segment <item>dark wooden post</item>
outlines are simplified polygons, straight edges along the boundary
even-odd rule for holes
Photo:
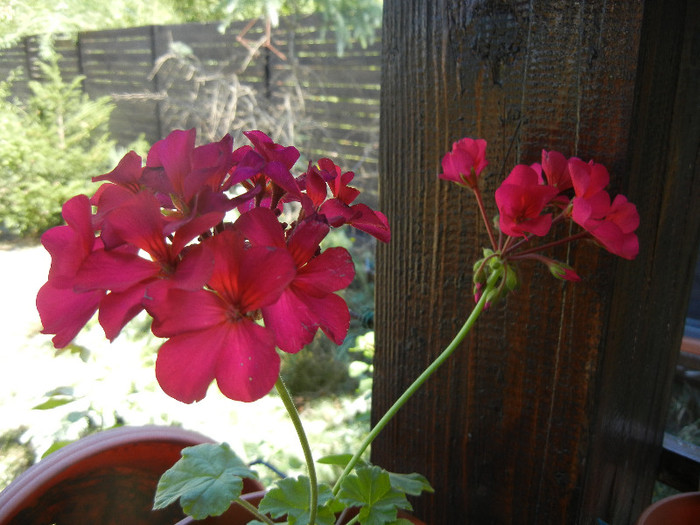
[[[431,524],[592,524],[597,517],[616,525],[632,523],[649,500],[657,466],[671,378],[679,345],[700,229],[700,5],[694,0],[673,2],[539,1],[386,0],[384,10],[380,169],[380,203],[393,228],[394,240],[378,250],[376,355],[373,417],[378,417],[454,335],[471,308],[471,266],[487,241],[472,195],[437,179],[442,155],[462,136],[483,137],[489,142],[486,194],[491,194],[513,164],[538,162],[542,147],[600,162],[610,168],[612,193],[622,192],[637,204],[641,216],[639,257],[633,262],[619,260],[586,242],[552,254],[572,264],[585,280],[574,285],[556,282],[543,267],[523,266],[521,288],[502,305],[485,314],[449,364],[406,407],[373,445],[373,461],[391,470],[423,472],[434,484],[437,494],[415,500],[416,514]],[[486,206],[495,213],[492,197]]]

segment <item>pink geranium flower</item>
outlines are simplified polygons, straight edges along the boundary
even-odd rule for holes
[[[80,194],[63,204],[63,215],[66,225],[53,228],[42,234],[41,242],[50,254],[52,259],[48,280],[38,292],[36,303],[43,327],[42,334],[55,334],[52,340],[55,348],[62,348],[69,344],[94,314],[105,294],[104,290],[93,290],[84,294],[74,291],[76,275],[85,260],[96,250],[101,250],[102,246],[100,241],[96,239],[92,227],[92,218],[90,202],[86,196]]]
[[[213,254],[215,265],[209,284],[210,290],[189,291],[180,289],[156,287],[149,289],[146,307],[154,319],[152,330],[156,336],[170,338],[159,349],[156,364],[156,376],[160,385],[167,394],[185,403],[189,403],[203,399],[210,384],[215,380],[222,393],[231,399],[250,402],[260,398],[271,390],[279,374],[280,359],[275,350],[275,336],[269,329],[257,324],[261,308],[277,301],[296,273],[293,259],[286,250],[267,246],[246,247],[245,239],[237,231],[226,231],[207,240],[203,246]]]
[[[312,341],[319,328],[337,344],[341,344],[346,336],[350,320],[348,308],[344,300],[333,292],[347,287],[353,280],[355,272],[351,256],[344,248],[331,248],[319,253],[319,244],[330,230],[329,225],[318,216],[308,218],[298,224],[286,241],[275,214],[263,208],[244,213],[234,225],[255,245],[266,245],[287,249],[295,262],[296,274],[294,278],[281,294],[278,301],[262,308],[265,325],[274,333],[277,346],[283,351],[294,353]]]
[[[612,253],[627,259],[635,258],[639,250],[638,238],[635,232],[639,224],[639,216],[635,206],[622,195],[617,195],[611,204],[609,193],[604,189],[609,184],[609,175],[604,166],[592,162],[587,164],[577,159],[570,159],[569,166],[576,195],[572,202],[571,218],[588,232],[606,249]]]
[[[525,236],[529,233],[538,236],[543,236],[547,234],[551,226],[552,220],[551,214],[542,215],[543,208],[559,193],[556,188],[540,184],[538,173],[529,166],[517,165],[494,194],[500,214],[499,223],[502,232],[510,236]]]
[[[635,206],[627,200],[624,195],[617,195],[602,219],[589,219],[582,225],[605,249],[614,254],[630,260],[635,258],[639,251],[639,241],[635,232],[639,224],[639,216]]]
[[[268,201],[267,207],[276,207],[281,197],[286,193],[299,197],[299,189],[296,181],[291,172],[300,155],[298,150],[292,146],[286,147],[276,143],[266,134],[258,130],[243,132],[254,146],[242,146],[234,152],[234,163],[230,178],[224,190],[235,184],[241,184],[249,190],[246,197],[255,198],[256,205],[260,205],[264,200]],[[250,200],[243,197],[243,201]]]
[[[96,250],[86,257],[76,275],[74,286],[79,291],[111,290],[100,306],[99,319],[108,339],[114,340],[126,323],[142,310],[147,287],[157,280],[161,280],[164,285],[193,290],[200,288],[204,285],[210,275],[213,262],[199,246],[185,250],[185,246],[198,234],[198,229],[183,227],[168,240],[163,231],[168,220],[161,214],[159,202],[150,192],[140,192],[109,212],[104,219],[103,231],[109,231],[111,239],[120,239],[124,249]],[[146,252],[151,258],[143,258],[138,251]]]
[[[479,139],[463,138],[460,141],[453,143],[452,150],[444,156],[441,163],[443,171],[438,177],[475,189],[477,185],[479,177],[484,168],[488,165],[486,158],[486,148],[487,144],[484,139]]]
[[[586,163],[577,158],[570,158],[568,164],[572,182],[575,192],[575,196],[572,202],[572,219],[584,228],[589,219],[601,219],[607,212],[610,206],[610,196],[605,189],[609,183],[609,174],[605,166],[592,162]]]
[[[569,171],[568,161],[564,155],[556,151],[550,151],[542,150],[542,159],[541,167],[547,181],[547,185],[557,188],[560,193],[568,189],[572,188],[573,185]]]
[[[63,206],[67,225],[50,230],[42,240],[52,256],[52,272],[36,298],[45,332],[55,334],[54,344],[66,346],[96,311],[107,338],[113,341],[128,321],[145,308],[153,318],[152,331],[156,336],[168,338],[159,351],[156,373],[166,393],[187,403],[203,398],[211,381],[216,380],[225,396],[244,401],[255,400],[269,391],[279,374],[279,359],[275,347],[295,353],[312,340],[319,329],[338,345],[346,338],[350,317],[346,303],[335,292],[348,286],[354,277],[354,265],[347,250],[333,247],[322,252],[319,245],[332,227],[349,224],[388,242],[390,235],[386,216],[354,201],[360,192],[349,185],[355,174],[341,171],[331,160],[323,159],[298,180],[290,173],[300,155],[296,148],[281,146],[259,130],[245,133],[253,145],[233,150],[231,137],[227,135],[218,142],[195,147],[195,130],[176,130],[151,147],[144,165],[137,153],[128,152],[113,171],[93,178],[101,184],[91,199],[81,195]],[[234,209],[241,214],[236,223],[226,222],[226,214]],[[281,214],[297,209],[298,216],[287,224]],[[235,189],[235,198],[227,193]]]
[[[339,227],[346,224],[350,225],[373,236],[383,242],[389,242],[391,235],[386,216],[362,203],[352,204],[359,194],[358,190],[348,185],[354,177],[354,172],[342,172],[341,168],[329,159],[325,158],[319,161],[317,166],[310,165],[306,173],[300,178],[300,182],[306,190],[306,197],[302,196],[301,201],[308,215],[317,212],[325,217],[331,227]],[[328,189],[330,189],[331,197],[327,198]]]

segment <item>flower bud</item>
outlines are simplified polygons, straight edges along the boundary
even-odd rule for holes
[[[550,260],[546,263],[552,275],[558,279],[572,281],[579,281],[580,277],[575,273],[572,267],[564,263],[558,261]]]

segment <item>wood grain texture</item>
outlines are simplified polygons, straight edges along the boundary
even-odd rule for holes
[[[632,523],[648,500],[655,473],[673,364],[678,350],[689,281],[700,229],[697,157],[699,146],[696,63],[681,79],[682,63],[692,65],[693,25],[683,2],[665,10],[664,16],[637,2],[490,1],[385,1],[380,146],[380,203],[393,228],[393,241],[378,251],[374,417],[378,417],[454,335],[471,308],[471,265],[487,242],[472,195],[438,179],[440,158],[462,136],[483,137],[489,142],[485,193],[489,196],[514,164],[539,161],[542,147],[603,163],[610,169],[612,193],[623,192],[638,205],[643,224],[639,231],[642,252],[636,262],[618,260],[586,242],[551,254],[572,264],[585,281],[574,285],[555,282],[545,268],[522,266],[522,287],[502,306],[486,313],[452,361],[428,383],[373,445],[373,461],[391,470],[423,472],[434,483],[436,494],[415,500],[416,514],[430,524],[591,523],[598,517],[617,524]],[[656,41],[671,26],[676,33],[659,48]],[[678,117],[684,105],[692,117]],[[647,64],[665,55],[664,64]],[[495,214],[493,199],[486,206]]]

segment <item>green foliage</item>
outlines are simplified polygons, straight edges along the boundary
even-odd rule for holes
[[[309,522],[310,512],[310,486],[309,479],[303,475],[298,478],[286,478],[277,482],[276,486],[268,491],[258,507],[261,512],[270,515],[274,518],[286,517],[289,525],[304,525]],[[335,521],[335,513],[343,510],[333,499],[331,488],[322,484],[319,488],[318,502],[319,506],[316,519],[317,525],[333,525]]]
[[[418,496],[423,492],[434,493],[434,490],[428,481],[423,475],[416,473],[405,474],[388,472],[390,479],[391,486],[396,489],[406,494],[414,496]]]
[[[248,468],[227,443],[219,444],[206,443],[182,449],[182,458],[172,467],[163,474],[159,481],[155,498],[154,509],[164,508],[179,499],[183,510],[189,515],[197,519],[220,515],[228,509],[233,501],[240,496],[243,488],[243,478],[257,478],[256,473]]]
[[[299,16],[319,13],[327,27],[325,28],[336,31],[338,55],[342,55],[345,48],[356,42],[360,44],[363,48],[375,41],[377,29],[381,27],[383,0],[222,0],[223,12],[223,28],[228,26],[234,21],[246,20],[262,17],[267,17],[275,27],[280,16]]]
[[[666,431],[696,446],[700,446],[700,389],[697,382],[682,376],[674,378],[672,394],[666,426]]]
[[[79,31],[160,24],[177,23],[181,21],[178,10],[174,9],[171,0],[150,0],[146,2],[139,0],[110,0],[109,2],[84,0],[63,0],[59,2],[48,0],[17,1],[11,0],[0,8],[0,48],[14,45],[23,37],[31,35],[44,35],[41,41],[45,49],[50,49],[50,35],[59,33],[66,34],[73,34]],[[207,0],[189,0],[192,5],[199,5]]]
[[[381,525],[397,521],[397,509],[412,509],[405,493],[392,486],[391,479],[388,472],[376,466],[368,466],[359,468],[344,480],[338,495],[339,500],[350,507],[360,507],[359,518],[360,523],[370,525]]]
[[[381,27],[382,19],[382,0],[317,0],[318,9],[326,24],[336,32],[338,54],[342,55],[347,44],[357,42],[364,48],[374,43],[376,36],[376,30]]]
[[[339,54],[347,46],[357,42],[364,47],[374,41],[376,29],[381,26],[382,10],[382,0],[152,0],[145,2],[138,0],[112,0],[108,2],[76,0],[63,0],[59,2],[48,0],[34,0],[30,2],[11,1],[0,9],[0,48],[14,45],[23,37],[31,35],[42,35],[40,41],[44,49],[50,49],[51,34],[74,34],[80,31],[139,26],[150,24],[172,24],[194,22],[223,21],[225,26],[234,21],[247,20],[268,16],[275,26],[280,16],[298,16],[320,13],[328,28],[337,31]]]
[[[396,474],[368,464],[362,464],[342,482],[338,496],[334,497],[330,488],[324,484],[318,487],[318,505],[316,522],[320,525],[332,525],[335,521],[335,516],[347,508],[353,507],[359,511],[357,520],[360,524],[377,525],[391,524],[402,525],[410,522],[398,518],[398,509],[412,510],[406,495],[418,496],[423,492],[433,492],[432,488],[425,478],[418,474]],[[307,477],[301,476],[297,478],[286,478],[279,481],[267,493],[258,507],[260,512],[273,518],[282,518],[287,525],[300,525],[308,523],[310,515],[310,483]],[[347,464],[347,459],[342,455],[326,458],[321,462],[343,464]],[[263,522],[253,521],[257,525]]]
[[[283,360],[281,374],[287,386],[295,397],[310,398],[347,393],[351,392],[357,388],[358,382],[349,375],[347,358],[341,354],[336,346],[319,332],[313,342],[294,355],[282,355]]]
[[[29,467],[35,461],[35,453],[30,443],[25,443],[22,437],[28,428],[22,426],[8,430],[0,434],[0,491],[4,489],[14,478]]]
[[[62,204],[72,196],[91,190],[91,177],[108,171],[110,154],[115,144],[110,140],[107,127],[110,114],[114,107],[107,96],[92,101],[81,91],[82,76],[66,83],[62,78],[57,63],[52,60],[40,65],[45,82],[33,81],[29,84],[32,95],[26,104],[8,101],[9,82],[0,84],[0,174],[2,181],[0,188],[0,228],[4,233],[16,236],[31,237],[39,235],[47,229],[62,222],[60,214]]]
[[[64,422],[67,427],[75,426],[82,429],[77,436],[82,437],[99,431],[120,426],[124,423],[119,416],[115,413],[113,424],[108,424],[104,414],[90,402],[86,405],[80,406],[83,399],[75,395],[73,386],[62,386],[53,389],[44,395],[45,400],[31,408],[34,410],[52,410],[70,405],[73,410],[65,413]],[[52,443],[42,455],[42,459],[57,450],[75,441],[74,439],[65,439],[56,433]]]

